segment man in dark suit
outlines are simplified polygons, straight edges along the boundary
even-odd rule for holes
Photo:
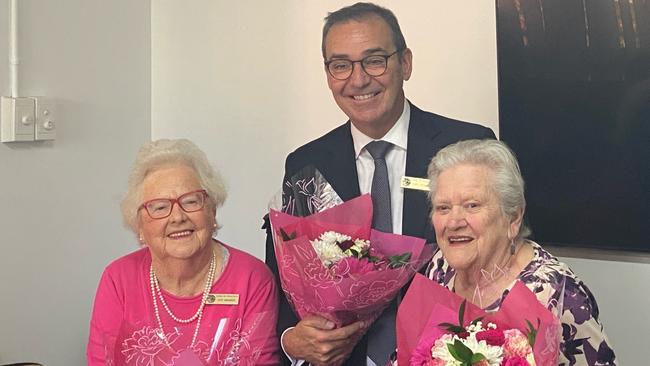
[[[349,121],[318,139],[299,148],[287,157],[285,168],[285,181],[305,166],[312,165],[318,169],[344,201],[370,192],[374,177],[375,163],[366,145],[374,141],[385,141],[388,149],[384,157],[390,189],[389,196],[389,231],[426,238],[429,243],[435,241],[430,221],[426,192],[400,188],[401,177],[426,177],[428,163],[440,148],[460,140],[476,138],[494,138],[493,132],[487,128],[450,119],[420,110],[404,98],[403,82],[411,76],[412,52],[407,47],[396,18],[390,10],[368,3],[358,3],[329,14],[323,30],[322,49],[329,87],[338,106],[349,117]],[[394,306],[390,315],[387,310],[374,325],[357,322],[338,329],[325,318],[315,315],[299,320],[282,295],[278,327],[286,364],[339,365],[384,365],[395,348]],[[267,222],[266,262],[278,277],[277,264]],[[389,317],[389,321],[380,326],[380,320]]]

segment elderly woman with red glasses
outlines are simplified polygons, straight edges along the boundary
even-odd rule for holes
[[[156,140],[141,147],[129,179],[129,189],[122,203],[122,213],[125,224],[137,235],[141,248],[114,261],[105,269],[97,290],[91,322],[87,353],[88,365],[174,365],[274,365],[278,363],[279,344],[275,334],[277,315],[277,290],[271,273],[261,260],[212,238],[217,232],[216,210],[224,203],[226,192],[222,179],[210,165],[204,153],[188,140]]]

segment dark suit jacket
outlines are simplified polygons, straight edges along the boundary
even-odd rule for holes
[[[295,150],[286,159],[284,180],[286,181],[303,167],[312,164],[321,172],[344,202],[360,195],[353,143],[349,121],[325,135]],[[458,121],[423,111],[411,104],[411,110],[408,134],[406,166],[406,176],[426,178],[428,165],[431,159],[441,148],[461,140],[495,138],[491,129],[478,125]],[[426,192],[415,190],[404,190],[402,234],[426,238],[428,242],[434,242],[435,238],[429,215],[429,205]],[[298,321],[285,296],[281,296],[280,311],[277,330],[279,335],[287,328],[295,325]],[[266,262],[276,276],[280,289],[277,264],[267,218],[264,227],[267,231],[266,250]],[[365,365],[365,348],[362,341],[360,346],[356,347],[346,365]],[[283,364],[289,364],[286,359]]]

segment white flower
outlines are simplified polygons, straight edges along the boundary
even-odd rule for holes
[[[351,240],[350,236],[345,235],[332,231],[327,231],[322,234],[319,238],[319,240],[327,243],[334,244],[343,242],[347,240]]]
[[[483,323],[481,321],[477,321],[475,324],[471,324],[467,326],[467,331],[471,333],[476,333],[485,330],[483,327]]]
[[[370,243],[369,240],[357,239],[355,239],[354,242],[353,248],[357,249],[360,251],[367,249],[370,247]]]
[[[434,345],[431,350],[432,358],[436,358],[444,361],[446,366],[460,366],[461,362],[455,359],[451,354],[448,349],[447,344],[453,344],[456,337],[450,334],[445,334],[436,340]]]
[[[502,348],[498,346],[492,346],[488,344],[485,340],[479,341],[476,340],[476,333],[471,333],[463,342],[474,354],[479,353],[485,356],[490,366],[500,366],[502,359]]]
[[[455,340],[459,340],[475,354],[478,353],[482,354],[486,359],[490,366],[499,366],[503,360],[501,347],[488,345],[486,341],[476,341],[476,333],[484,330],[481,322],[478,322],[474,325],[467,326],[470,333],[466,339],[460,339],[457,335],[445,334],[437,340],[432,348],[432,357],[444,360],[446,365],[460,366],[461,362],[455,359],[448,350],[447,344],[454,344]],[[491,328],[490,323],[487,328]]]
[[[354,239],[354,243],[351,247],[344,251],[345,255],[351,257],[359,257],[359,253],[364,253],[369,248],[370,244],[368,240],[358,239]]]
[[[320,240],[310,241],[314,249],[324,265],[328,267],[346,257],[346,256],[340,248],[336,243],[332,243]]]
[[[346,257],[346,256],[337,244],[337,242],[342,242],[350,239],[350,237],[333,231],[328,231],[323,233],[322,233],[319,239],[311,241],[311,243],[317,254],[325,266],[329,267],[333,264]]]
[[[527,354],[526,359],[530,366],[536,366],[536,365],[533,353],[532,352]]]
[[[349,236],[332,231],[327,231],[322,233],[318,239],[310,241],[313,247],[324,265],[328,267],[346,257],[358,257],[360,253],[364,253],[369,248],[370,244],[368,240],[359,239],[355,239],[351,247],[344,251],[337,245],[346,241],[351,241],[351,237]]]

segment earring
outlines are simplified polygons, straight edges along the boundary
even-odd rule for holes
[[[144,245],[145,241],[144,243],[144,238],[142,234],[139,234],[139,242]]]
[[[513,255],[515,254],[516,246],[514,240],[515,239],[511,239],[510,248],[510,254]]]
[[[213,229],[215,229],[216,230],[218,226],[216,222],[213,224]]]

